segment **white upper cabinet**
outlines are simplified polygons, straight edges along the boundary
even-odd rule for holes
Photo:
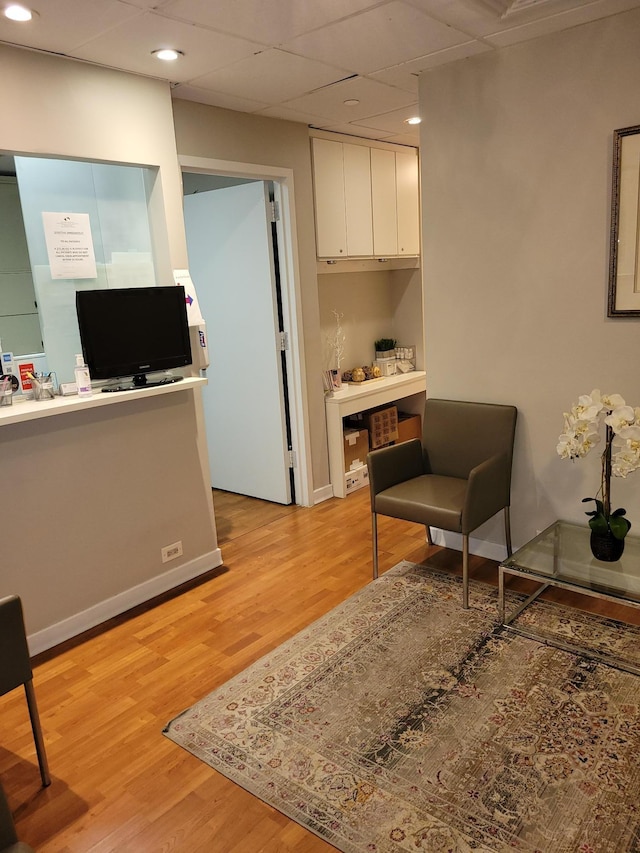
[[[323,139],[313,138],[313,160],[317,253],[318,257],[347,257],[345,195],[343,163],[343,143]]]
[[[373,216],[374,252],[376,256],[393,256],[398,254],[397,225],[396,166],[396,155],[394,151],[371,148]]]
[[[411,149],[404,151],[354,144],[314,137],[312,141],[317,251],[318,258],[353,258],[394,257],[419,254],[419,217],[418,162],[417,152]]]
[[[420,251],[418,172],[418,161],[417,152],[410,150],[406,152],[396,152],[396,182],[398,255],[418,255]]]
[[[371,173],[370,151],[368,147],[350,144],[343,144],[343,156],[345,199],[347,255],[352,257],[373,255],[372,204]]]

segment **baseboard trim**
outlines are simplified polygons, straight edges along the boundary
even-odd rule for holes
[[[318,489],[314,490],[313,497],[314,505],[318,504],[333,497],[333,488],[331,484],[327,485]]]
[[[195,559],[135,586],[42,630],[27,636],[31,656],[36,655],[78,635],[155,597],[222,565],[222,556],[220,548],[216,549]]]
[[[504,544],[490,542],[469,536],[469,553],[499,562],[506,559],[506,548]],[[462,550],[462,535],[452,532],[431,528],[433,543],[437,545],[460,551]]]

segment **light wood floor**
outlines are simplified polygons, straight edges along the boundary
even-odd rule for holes
[[[169,851],[220,853],[329,853],[335,849],[232,783],[164,737],[161,730],[170,719],[368,583],[371,571],[368,490],[363,490],[343,500],[333,499],[313,508],[276,508],[251,504],[251,524],[225,517],[225,495],[215,495],[225,568],[156,605],[115,621],[103,631],[35,660],[35,684],[53,780],[51,787],[41,789],[23,690],[0,698],[0,779],[16,817],[19,836],[41,853],[157,853]],[[428,556],[442,570],[460,571],[460,554],[425,545],[423,527],[380,517],[381,570],[405,559],[420,562]],[[495,581],[495,563],[472,556],[471,575]]]

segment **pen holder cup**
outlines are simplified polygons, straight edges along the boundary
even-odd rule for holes
[[[13,397],[13,393],[12,388],[10,383],[3,391],[0,387],[0,407],[8,406],[12,405]]]
[[[37,401],[53,400],[55,396],[53,377],[35,377],[32,379],[33,399]]]

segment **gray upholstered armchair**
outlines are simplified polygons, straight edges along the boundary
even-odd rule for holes
[[[468,608],[468,564],[469,534],[499,511],[504,510],[507,554],[511,556],[511,542],[509,508],[512,460],[517,410],[514,406],[436,399],[427,399],[424,413],[422,442],[416,439],[370,452],[367,458],[370,482],[373,547],[373,578],[378,577],[377,514],[385,515],[425,525],[428,543],[432,544],[430,527],[461,533],[463,540],[463,607]]]

